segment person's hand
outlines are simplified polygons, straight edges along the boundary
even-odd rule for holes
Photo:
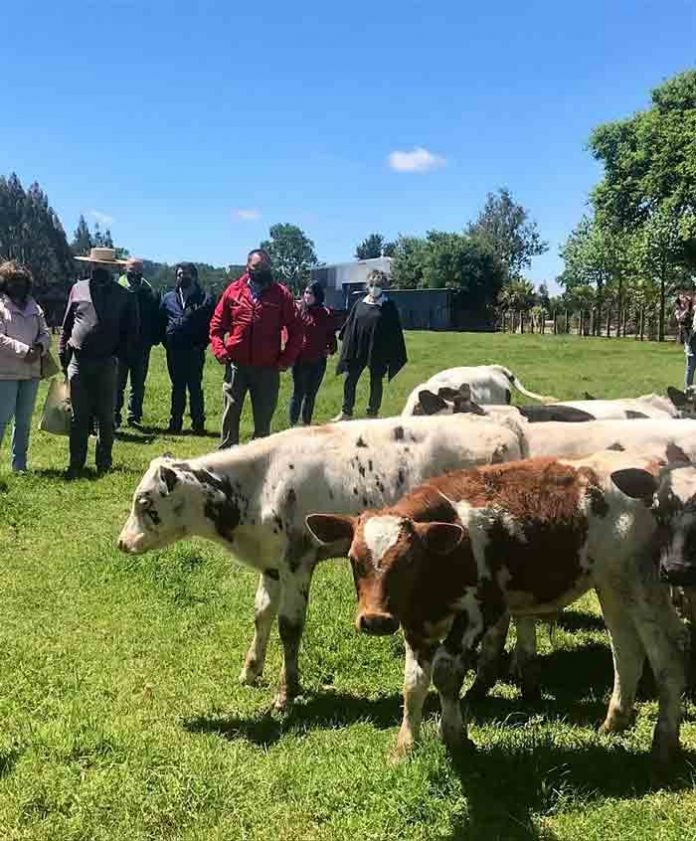
[[[38,360],[40,356],[40,354],[37,350],[36,346],[32,346],[26,353],[24,357],[25,361],[32,363]]]

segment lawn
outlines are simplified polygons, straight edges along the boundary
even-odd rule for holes
[[[115,472],[103,478],[64,483],[60,475],[67,462],[67,440],[33,433],[30,475],[15,477],[7,473],[7,441],[0,457],[0,839],[39,841],[86,839],[220,841],[224,839],[649,839],[696,838],[693,762],[696,752],[694,708],[688,704],[682,739],[691,753],[670,789],[650,790],[648,752],[656,708],[654,699],[642,700],[635,728],[616,738],[595,732],[610,692],[612,673],[607,637],[591,596],[566,613],[552,637],[542,631],[544,701],[525,706],[513,684],[500,683],[490,699],[473,707],[472,737],[479,747],[475,755],[449,757],[436,736],[437,698],[431,695],[423,741],[409,761],[393,766],[387,760],[400,720],[403,645],[400,638],[361,638],[353,630],[354,592],[346,562],[325,562],[315,576],[300,664],[306,693],[287,716],[269,712],[281,657],[276,635],[271,642],[265,682],[258,688],[241,687],[237,678],[252,629],[256,576],[215,545],[194,540],[134,559],[116,552],[115,540],[129,509],[132,492],[150,459],[168,450],[183,458],[214,448],[215,437],[166,436],[169,390],[161,351],[154,355],[145,408],[146,430],[123,434],[115,446]],[[398,412],[410,388],[441,368],[498,361],[511,367],[529,389],[561,397],[637,395],[682,383],[683,355],[677,346],[621,340],[413,332],[407,336],[411,363],[385,391],[384,414]],[[205,370],[209,430],[217,431],[221,408],[221,370],[211,357]],[[340,380],[330,374],[318,400],[316,421],[325,421],[340,408]],[[285,426],[290,377],[285,375],[275,429]],[[363,382],[358,407],[366,405]]]

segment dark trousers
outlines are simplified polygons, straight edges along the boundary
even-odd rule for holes
[[[292,369],[293,383],[293,391],[290,402],[289,413],[290,425],[296,425],[301,414],[303,423],[307,425],[311,424],[316,395],[323,379],[326,368],[326,357],[314,362],[300,362],[295,364]]]
[[[73,353],[68,368],[72,417],[70,436],[70,468],[79,470],[85,466],[90,428],[90,421],[92,417],[97,421],[96,465],[98,469],[107,469],[111,467],[114,436],[114,416],[118,362],[114,356],[103,359],[89,359]]]
[[[275,367],[227,364],[223,384],[223,411],[220,450],[239,443],[239,430],[241,414],[247,390],[250,394],[254,425],[253,438],[261,438],[269,435],[272,420],[277,404],[280,380],[279,371]]]
[[[180,431],[183,424],[183,418],[186,407],[186,394],[188,389],[189,403],[189,409],[193,427],[202,428],[205,422],[204,399],[202,384],[205,355],[205,349],[189,347],[179,348],[167,347],[167,366],[172,386],[170,416],[170,426],[173,430]]]
[[[126,385],[130,376],[130,391],[128,405],[128,421],[139,422],[142,418],[142,410],[151,349],[149,345],[139,349],[130,361],[119,360],[115,414],[116,426],[120,425],[122,418],[122,410],[124,403]]]
[[[383,391],[383,378],[386,372],[386,367],[382,365],[369,367],[370,382],[369,399],[367,410],[368,417],[377,415],[381,406]],[[348,415],[352,415],[356,397],[356,388],[363,370],[367,367],[365,363],[349,364],[344,383],[344,397],[342,411]]]

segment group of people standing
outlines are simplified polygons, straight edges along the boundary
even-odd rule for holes
[[[293,390],[289,408],[289,424],[311,424],[316,397],[326,371],[327,357],[337,352],[335,314],[324,305],[324,290],[319,283],[310,283],[297,303],[288,289],[274,279],[270,256],[261,248],[249,252],[245,273],[227,287],[217,303],[200,285],[194,263],[180,263],[175,267],[176,287],[160,297],[144,277],[141,259],[118,260],[113,249],[93,248],[89,256],[75,258],[89,264],[89,277],[72,285],[59,340],[59,362],[69,385],[72,413],[68,477],[78,476],[85,466],[90,432],[96,431],[97,441],[95,458],[98,474],[110,470],[115,431],[123,422],[126,388],[130,381],[126,421],[132,427],[141,423],[151,348],[163,343],[172,387],[168,433],[182,433],[187,400],[193,433],[205,433],[205,405],[203,389],[204,352],[209,342],[215,359],[223,366],[223,408],[220,449],[238,444],[242,408],[249,392],[256,438],[268,435],[277,405],[281,372],[292,368]],[[49,352],[50,336],[40,307],[31,295],[33,278],[28,270],[15,262],[0,264],[0,445],[5,429],[14,418],[12,469],[25,471],[30,423],[41,373],[41,359]],[[352,418],[357,384],[366,367],[371,377],[367,416],[376,417],[380,409],[384,375],[391,379],[406,362],[405,344],[396,306],[387,296],[387,275],[375,270],[368,278],[364,296],[355,303],[339,335],[343,342],[336,373],[345,373],[343,406],[335,421]]]

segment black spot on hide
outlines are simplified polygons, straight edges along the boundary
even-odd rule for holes
[[[356,446],[360,448],[365,448],[369,445],[365,442],[362,436],[361,436],[357,439]]]
[[[404,430],[402,426],[396,426],[393,431],[393,439],[396,441],[402,441],[404,438]]]

